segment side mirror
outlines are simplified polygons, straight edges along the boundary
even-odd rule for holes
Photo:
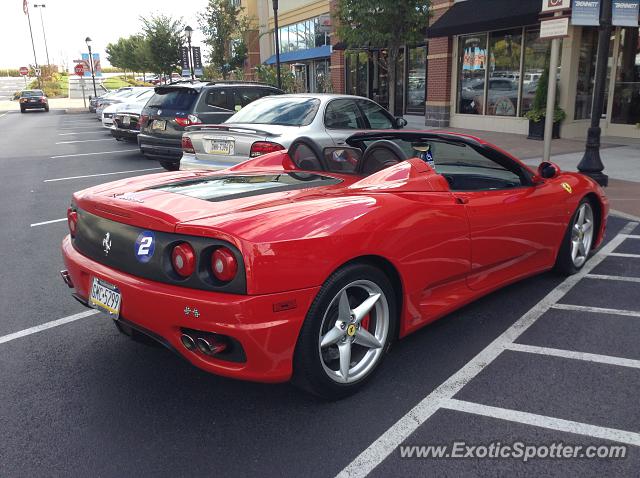
[[[549,162],[542,162],[538,167],[537,173],[540,177],[546,179],[550,179],[558,175],[560,168],[556,164]]]
[[[404,127],[408,124],[407,120],[401,117],[396,117],[395,120],[396,126],[399,130],[400,129]]]

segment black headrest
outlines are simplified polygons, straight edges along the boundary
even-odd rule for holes
[[[362,159],[360,163],[360,171],[362,174],[369,175],[408,159],[408,155],[395,142],[388,140],[379,140],[370,144],[365,151]]]

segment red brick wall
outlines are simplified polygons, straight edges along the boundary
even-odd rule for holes
[[[245,39],[248,53],[244,63],[244,71],[245,79],[250,81],[255,80],[255,67],[261,63],[260,60],[259,32],[256,30],[251,30],[246,33]]]
[[[452,39],[448,37],[442,37],[440,38],[433,38],[428,40],[428,68],[427,91],[427,103],[432,102],[436,102],[441,103],[450,101],[452,61]],[[433,23],[443,15],[453,3],[451,0],[433,0],[431,23]]]
[[[330,76],[334,93],[345,94],[345,72],[344,51],[340,50],[334,50],[331,55],[330,64]],[[336,45],[340,40],[336,32],[337,28],[337,22],[335,17],[335,13],[337,6],[336,0],[330,0],[330,12],[332,16],[332,21],[331,44]]]

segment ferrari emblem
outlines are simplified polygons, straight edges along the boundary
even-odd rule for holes
[[[347,328],[347,334],[350,336],[354,336],[356,332],[356,328],[355,324],[350,324]]]
[[[565,182],[563,184],[562,182],[562,187],[570,194],[572,194],[572,186]]]
[[[111,233],[107,232],[102,242],[102,244],[105,255],[108,255],[110,251],[111,247],[111,243],[110,234]]]

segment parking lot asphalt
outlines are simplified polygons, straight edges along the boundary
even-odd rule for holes
[[[67,232],[66,211],[72,191],[124,177],[159,172],[157,163],[141,158],[134,144],[115,142],[91,114],[9,113],[0,119],[0,164],[2,168],[0,252],[3,273],[0,277],[0,477],[8,476],[273,476],[539,476],[636,476],[640,465],[640,409],[637,398],[640,387],[640,229],[625,219],[609,219],[607,243],[580,274],[566,280],[548,272],[498,291],[421,330],[396,344],[372,383],[357,395],[333,404],[314,400],[287,384],[265,385],[230,380],[203,373],[164,349],[143,346],[120,335],[110,321],[99,314],[76,316],[87,311],[71,297],[58,272],[62,267],[59,243]],[[623,444],[629,446],[625,459],[533,459],[526,463],[517,459],[401,458],[398,445],[452,444],[455,440],[473,444],[526,442],[541,445],[557,441],[579,445]]]

